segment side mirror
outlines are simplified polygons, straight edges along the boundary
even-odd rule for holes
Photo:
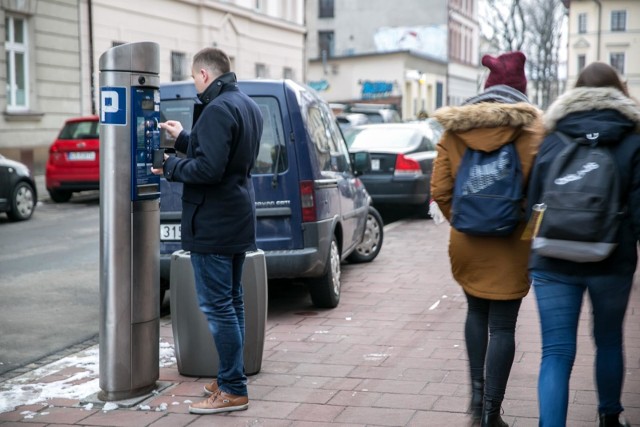
[[[358,176],[371,171],[371,156],[369,152],[360,151],[362,152],[358,152],[350,153],[351,162],[354,170],[354,174]]]

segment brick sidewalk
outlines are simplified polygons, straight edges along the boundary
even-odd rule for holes
[[[155,396],[134,407],[109,410],[81,403],[84,396],[62,399],[55,396],[0,414],[0,425],[60,426],[67,425],[100,426],[296,426],[467,426],[470,420],[465,413],[469,399],[469,383],[463,333],[466,303],[459,287],[452,279],[447,256],[448,227],[423,220],[408,220],[386,227],[383,250],[373,264],[343,265],[343,292],[339,307],[332,310],[316,310],[301,289],[293,288],[285,294],[270,298],[264,356],[261,372],[249,378],[250,407],[248,411],[222,415],[192,415],[188,413],[189,402],[203,398],[202,385],[211,379],[180,376],[174,362],[160,369],[160,381],[172,384]],[[516,356],[504,404],[504,418],[511,426],[532,427],[537,425],[536,383],[540,356],[539,324],[533,293],[523,303],[518,322]],[[590,336],[588,297],[585,301],[579,333],[578,354],[572,375],[568,426],[592,426],[596,424],[596,399],[593,381],[593,347]],[[623,401],[630,422],[640,423],[640,291],[636,282],[626,320],[627,373]],[[72,356],[67,366],[40,371],[0,383],[0,409],[7,390],[38,391],[57,381],[71,379],[80,392],[85,385],[96,387],[96,374],[81,365],[76,367]],[[171,323],[168,317],[161,320],[161,340],[172,343]]]

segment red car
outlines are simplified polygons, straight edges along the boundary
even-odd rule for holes
[[[49,150],[49,155],[46,167],[46,187],[52,200],[59,203],[68,202],[74,192],[99,189],[99,123],[98,116],[87,116],[67,120],[64,125],[58,137],[51,146]]]

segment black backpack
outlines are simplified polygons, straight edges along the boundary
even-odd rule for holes
[[[533,240],[532,248],[538,255],[578,262],[596,262],[607,258],[617,245],[617,236],[620,220],[623,214],[620,199],[620,179],[616,164],[608,149],[597,144],[597,133],[593,140],[583,138],[573,139],[562,133],[556,132],[566,146],[552,162],[544,184],[541,205],[541,216],[538,230]]]
[[[523,179],[520,161],[513,141],[491,152],[485,152],[471,149],[467,147],[462,159],[456,175],[452,201],[451,226],[459,231],[470,235],[483,236],[509,236],[522,219]]]

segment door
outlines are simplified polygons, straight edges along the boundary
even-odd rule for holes
[[[287,136],[291,134],[290,125],[291,115],[286,113],[286,104],[283,99],[275,94],[273,96],[256,94],[247,88],[243,88],[259,106],[263,116],[263,131],[258,154],[252,174],[256,200],[257,234],[257,246],[264,251],[271,251],[301,249],[304,245],[301,225],[302,221],[299,196],[298,171],[295,165],[295,148],[292,141]]]

